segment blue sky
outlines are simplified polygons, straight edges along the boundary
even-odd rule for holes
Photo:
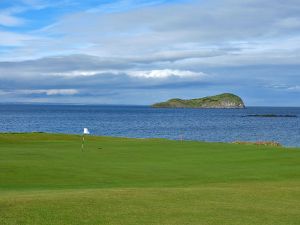
[[[136,104],[145,105],[175,97],[186,98],[194,98],[226,92],[232,92],[241,96],[247,105],[270,106],[300,106],[300,92],[300,0],[246,0],[242,1],[234,0],[185,0],[169,1],[165,0],[143,1],[134,0],[102,1],[91,0],[87,1],[64,0],[60,1],[40,0],[1,0],[0,5],[0,102],[39,102],[62,103],[119,104]]]

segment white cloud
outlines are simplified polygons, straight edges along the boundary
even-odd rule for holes
[[[277,23],[280,27],[288,29],[298,29],[300,26],[300,18],[298,17],[287,17],[289,18],[284,18]]]
[[[106,72],[100,71],[84,71],[76,70],[74,71],[64,72],[50,73],[49,75],[70,77],[85,76],[93,76],[99,74],[104,73]]]
[[[4,95],[8,94],[8,92],[1,90],[0,91],[0,95]]]
[[[99,13],[99,11],[88,10],[79,12],[73,12],[60,17],[52,24],[32,33],[45,38],[27,42],[25,46],[4,55],[8,58],[21,57],[27,58],[48,56],[42,54],[89,54],[108,58],[119,57],[135,59],[151,58],[157,61],[177,60],[179,58],[190,57],[208,59],[209,63],[220,60],[213,57],[218,54],[224,55],[225,60],[221,59],[224,64],[231,61],[232,48],[239,48],[247,50],[247,46],[243,46],[238,43],[249,43],[254,51],[261,51],[267,43],[257,44],[266,40],[271,48],[276,48],[289,38],[300,35],[296,33],[299,23],[299,1],[289,0],[284,4],[279,0],[270,1],[252,0],[239,1],[231,0],[219,1],[215,0],[204,2],[197,0],[179,3],[170,3],[166,5],[162,4],[155,7],[145,7],[137,9],[134,7],[124,11],[113,11],[113,13]],[[125,1],[121,0],[113,4],[115,8],[122,8],[123,3],[131,5],[132,1]],[[23,0],[29,4],[42,4],[38,0]],[[277,51],[277,57],[284,60],[286,56]],[[110,3],[99,5],[106,8]],[[266,55],[274,55],[270,50]],[[248,57],[252,63],[254,57]],[[290,50],[295,49],[291,45]],[[272,42],[275,37],[276,41]]]
[[[287,88],[287,90],[294,91],[300,91],[300,85],[295,85],[297,86],[291,86]]]
[[[43,89],[41,90],[22,90],[16,91],[20,94],[45,94],[49,96],[56,95],[74,95],[79,93],[79,91],[75,89]]]
[[[125,6],[119,4],[134,1],[118,0],[116,5],[105,4],[95,10],[82,10],[73,12],[80,8],[73,7],[66,15],[61,15],[51,24],[37,30],[28,31],[32,26],[25,27],[17,33],[0,29],[0,45],[9,46],[0,51],[0,85],[15,90],[20,90],[19,94],[32,98],[43,97],[55,98],[55,95],[66,95],[65,97],[79,98],[86,94],[93,96],[105,94],[109,92],[122,92],[121,97],[130,90],[138,89],[138,93],[142,90],[168,90],[183,90],[182,93],[188,93],[193,86],[197,95],[202,85],[204,93],[211,85],[211,90],[217,90],[229,91],[235,88],[243,89],[248,85],[259,86],[262,80],[289,84],[280,91],[290,93],[299,91],[300,41],[299,23],[300,7],[300,0],[272,0],[228,0],[220,1],[216,0],[171,2],[151,7],[117,9]],[[63,0],[56,3],[44,0],[23,0],[23,6],[32,12],[39,7],[57,7],[50,4],[69,7],[77,1]],[[18,20],[21,15],[16,10],[2,14],[2,23],[6,26],[19,26],[23,22]]]
[[[163,69],[158,69],[156,70],[104,70],[88,71],[90,70],[82,71],[80,70],[72,71],[57,73],[51,73],[48,75],[61,76],[69,77],[86,76],[92,76],[104,74],[103,75],[109,74],[112,75],[127,75],[131,77],[142,78],[150,78],[157,79],[173,77],[186,78],[198,77],[197,78],[206,76],[207,75],[201,72],[195,72],[187,70],[183,70]]]
[[[8,27],[11,27],[20,26],[26,23],[27,21],[27,20],[21,17],[17,16],[19,14],[28,10],[30,8],[23,6],[13,6],[11,7],[10,7],[3,9],[0,10],[0,25]]]
[[[36,37],[24,34],[22,34],[11,32],[0,31],[0,47],[1,45],[4,46],[24,46],[26,41],[32,41],[36,39]]]
[[[18,26],[24,24],[25,21],[22,19],[11,15],[7,13],[1,12],[0,13],[0,25],[5,26],[11,27],[12,26]]]
[[[280,84],[272,84],[270,85],[266,85],[267,88],[272,88],[282,90],[286,90],[292,92],[296,92],[300,91],[300,85]]]
[[[13,96],[18,95],[22,96],[31,95],[40,95],[55,96],[59,95],[66,96],[75,95],[79,93],[79,91],[75,89],[23,89],[19,90],[0,90],[0,95],[3,96]]]
[[[127,72],[129,76],[135,77],[146,78],[166,78],[174,76],[175,77],[185,78],[186,77],[194,77],[205,76],[205,74],[204,73],[194,72],[186,70],[175,70],[167,69],[163,69],[161,70],[157,70],[139,71],[131,71]]]

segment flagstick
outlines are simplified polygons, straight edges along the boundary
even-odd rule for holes
[[[81,149],[83,153],[84,150],[84,133],[82,136],[82,142]]]
[[[87,135],[91,133],[89,132],[88,128],[84,128],[83,131],[82,138],[82,142],[81,149],[83,153],[84,149],[84,145],[85,139],[85,134],[87,134]]]

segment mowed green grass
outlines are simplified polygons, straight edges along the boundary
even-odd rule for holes
[[[232,144],[170,141],[161,139],[134,139],[86,136],[85,152],[81,151],[81,137],[74,135],[48,134],[0,134],[0,225],[7,225],[80,225],[84,224],[93,225],[103,224],[122,225],[158,225],[182,225],[186,224],[205,225],[245,225],[249,224],[271,225],[282,224],[287,225],[300,224],[300,149],[293,149]]]

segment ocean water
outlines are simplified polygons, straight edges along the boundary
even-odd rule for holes
[[[215,142],[250,141],[276,141],[286,146],[300,146],[300,108],[278,107],[249,107],[245,109],[158,109],[145,106],[102,106],[56,105],[8,105],[2,104],[0,107],[0,132],[47,132],[58,133],[81,134],[84,127],[88,127],[92,135],[115,136],[143,138],[162,138],[192,140]],[[250,114],[264,114],[293,115],[297,117],[245,117]]]

